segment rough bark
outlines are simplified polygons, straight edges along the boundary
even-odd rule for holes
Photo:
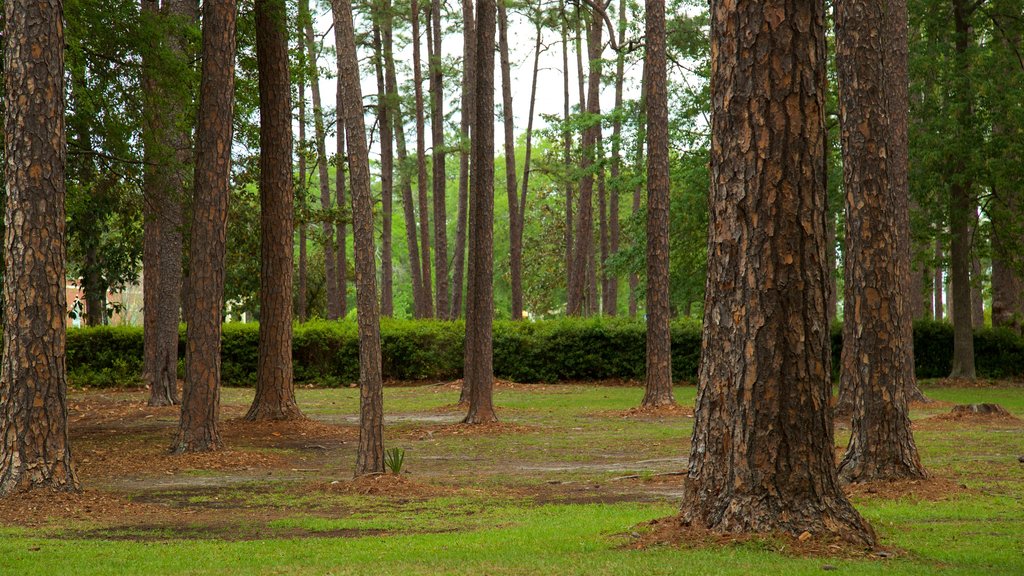
[[[248,421],[301,419],[302,415],[296,401],[293,382],[292,343],[293,201],[292,144],[292,125],[287,36],[287,12],[284,0],[256,0],[254,8],[260,120],[260,271],[258,357],[255,397],[245,417]]]
[[[655,407],[675,404],[672,387],[669,285],[669,214],[670,194],[668,140],[668,100],[665,13],[665,3],[659,0],[648,0],[646,4],[646,139],[648,152],[647,171],[647,238],[646,259],[647,263],[646,366],[645,391],[642,407]]]
[[[421,67],[421,52],[420,25],[421,11],[418,0],[411,0],[411,13],[413,52],[413,83],[415,108],[417,185],[418,207],[420,219],[419,224],[422,289],[424,301],[423,317],[434,317],[431,282],[432,280],[430,251],[430,220],[428,204],[428,179],[426,166],[425,123],[425,111],[423,93],[423,81]]]
[[[321,208],[323,215],[321,226],[323,236],[322,241],[325,263],[326,314],[329,320],[339,319],[341,312],[341,298],[337,281],[337,264],[335,252],[335,229],[329,216],[332,207],[328,166],[325,138],[325,124],[319,82],[316,44],[308,0],[299,0],[299,16],[304,32],[307,71],[311,90],[315,145],[317,156],[318,180]]]
[[[224,262],[230,179],[234,83],[236,4],[234,0],[203,4],[202,69],[196,147],[193,208],[189,257],[190,267],[185,300],[185,317],[187,325],[186,375],[179,428],[171,448],[176,453],[216,450],[222,446],[218,424],[220,401],[220,352],[224,283]]]
[[[853,403],[850,445],[838,468],[841,479],[853,482],[925,477],[910,426],[907,391],[915,389],[911,303],[916,297],[910,293],[910,253],[909,218],[905,179],[897,175],[905,168],[906,155],[899,142],[907,126],[896,118],[907,105],[906,92],[890,81],[894,70],[906,69],[905,2],[890,0],[888,8],[870,0],[841,0],[835,4],[836,51],[846,212],[845,286],[841,386],[852,390]],[[902,43],[898,25],[889,31],[887,24],[900,20],[904,21]]]
[[[469,256],[465,348],[464,379],[469,385],[469,411],[463,422],[473,425],[497,421],[493,405],[493,359],[492,355],[493,275],[494,134],[493,127],[494,107],[494,62],[496,9],[494,0],[476,0],[477,21],[476,30],[476,93],[472,149],[472,180],[470,193],[468,250]]]
[[[406,169],[408,157],[404,129],[404,121],[400,104],[393,49],[393,32],[390,0],[384,0],[383,12],[385,16],[381,24],[385,64],[385,80],[387,92],[387,100],[392,112],[399,169],[399,185],[401,190],[410,272],[413,288],[413,314],[416,319],[428,317],[429,296],[424,293],[424,283],[430,280],[422,277],[420,263],[420,252],[411,183]]]
[[[511,307],[511,319],[521,321],[523,312],[522,273],[522,237],[520,233],[521,226],[518,193],[512,94],[509,55],[506,0],[497,0],[497,11],[502,92],[502,106],[506,192],[508,204],[510,259]]]
[[[373,25],[373,43],[375,55],[374,59],[378,93],[377,98],[378,123],[380,128],[381,169],[382,225],[381,286],[381,316],[390,317],[394,315],[393,296],[392,214],[393,210],[394,176],[394,158],[392,116],[388,102],[386,84],[384,78],[384,56],[380,22],[386,16],[377,13]]]
[[[775,0],[754,4],[714,0],[711,5],[711,38],[712,133],[708,276],[697,408],[682,511],[682,522],[724,532],[784,532],[790,534],[834,535],[861,544],[874,545],[874,534],[843,494],[836,475],[829,398],[831,386],[827,301],[825,125],[825,4],[792,0]]]
[[[462,0],[463,30],[463,71],[461,91],[460,122],[461,137],[460,148],[459,189],[455,246],[453,258],[452,303],[452,318],[462,317],[463,311],[463,289],[465,265],[468,207],[468,197],[470,182],[470,138],[475,106],[475,20],[472,0]],[[468,400],[468,389],[464,383],[460,402]]]
[[[952,287],[952,303],[951,310],[954,327],[954,353],[950,377],[973,380],[976,376],[971,311],[971,290],[970,277],[971,255],[971,239],[970,228],[974,206],[972,191],[973,182],[962,174],[965,168],[961,159],[956,159],[952,167],[954,173],[950,187],[949,221],[951,234],[950,251],[950,272]],[[958,66],[964,76],[960,80],[960,84],[968,84],[966,55],[970,42],[969,10],[966,0],[954,0],[953,5],[955,44]],[[957,111],[957,121],[965,126],[971,121],[972,111],[968,105],[966,110]]]
[[[433,0],[430,5],[430,20],[427,34],[429,49],[429,76],[432,142],[432,175],[434,222],[434,251],[436,314],[439,319],[450,319],[450,310],[448,276],[447,224],[446,203],[447,181],[445,164],[446,156],[444,137],[444,99],[442,65],[441,0]]]
[[[3,295],[4,299],[3,352],[0,361],[0,496],[38,488],[72,492],[79,488],[68,440],[67,425],[65,334],[66,297],[65,228],[65,183],[66,153],[64,110],[64,40],[61,3],[12,0],[4,5],[5,168],[6,206],[5,210]]]
[[[359,475],[383,473],[384,466],[382,378],[380,331],[376,283],[374,237],[373,202],[370,186],[369,159],[362,105],[362,97],[350,0],[333,0],[336,44],[339,48],[339,75],[343,84],[344,104],[342,112],[345,117],[346,135],[349,145],[349,165],[355,257],[357,305],[358,314],[360,379],[360,434],[355,474]]]

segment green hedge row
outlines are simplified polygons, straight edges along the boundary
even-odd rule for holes
[[[645,369],[645,328],[640,321],[605,319],[570,319],[535,322],[496,321],[494,325],[494,369],[497,377],[520,382],[553,382],[571,380],[642,379]],[[461,322],[385,320],[382,324],[383,371],[385,378],[397,380],[456,379],[462,375],[464,326]],[[69,330],[67,340],[69,379],[76,386],[110,386],[136,384],[141,380],[142,352],[142,329],[128,326]],[[337,386],[358,380],[358,339],[354,321],[316,321],[295,326],[293,346],[295,382]],[[978,374],[984,377],[1024,376],[1024,338],[1003,329],[982,329],[974,334]],[[222,346],[222,381],[227,386],[252,386],[256,379],[258,328],[257,324],[225,324]],[[924,378],[941,377],[949,374],[952,354],[953,330],[949,324],[938,322],[918,322],[914,326],[917,376]],[[695,380],[699,361],[701,332],[699,323],[679,320],[672,325],[673,375],[678,380]],[[838,325],[832,329],[833,369],[838,370],[842,336]],[[181,355],[185,351],[182,333]]]

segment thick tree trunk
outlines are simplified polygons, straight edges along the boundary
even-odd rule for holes
[[[851,439],[838,471],[841,478],[851,482],[925,477],[911,430],[908,406],[908,391],[915,389],[911,303],[918,298],[910,292],[910,240],[906,179],[898,176],[902,169],[905,174],[906,149],[899,141],[906,136],[906,124],[896,117],[907,112],[906,92],[890,81],[896,70],[906,70],[906,5],[899,0],[890,0],[888,8],[870,0],[842,0],[835,5],[836,48],[846,208],[845,288],[841,386],[853,391]],[[903,20],[904,26],[888,30],[886,23]]]
[[[384,57],[380,23],[386,16],[378,12],[374,17],[373,30],[374,59],[377,85],[378,121],[380,128],[382,220],[381,291],[381,315],[387,317],[394,316],[393,295],[392,215],[393,209],[394,174],[394,159],[392,117],[387,97],[387,91],[384,76]]]
[[[431,284],[432,280],[430,251],[430,220],[428,202],[428,179],[426,165],[425,132],[425,111],[423,93],[423,81],[421,69],[420,26],[421,11],[418,0],[411,0],[411,11],[413,54],[413,80],[415,111],[416,139],[417,187],[418,198],[419,220],[421,270],[424,302],[423,315],[428,318],[434,316]]]
[[[220,401],[220,348],[223,304],[225,244],[230,184],[234,78],[236,5],[234,0],[203,4],[202,70],[196,145],[196,157],[189,261],[190,267],[185,300],[185,317],[187,325],[186,375],[179,428],[171,448],[174,453],[216,450],[222,447],[218,424]]]
[[[442,65],[441,0],[432,0],[430,7],[430,15],[427,33],[429,52],[429,62],[432,145],[432,171],[434,226],[434,251],[436,310],[437,317],[441,319],[450,319],[450,310],[448,276],[447,224],[446,203],[447,182],[445,162],[446,156],[444,137],[444,99]]]
[[[511,319],[521,321],[523,310],[522,277],[522,246],[520,230],[521,226],[520,218],[521,214],[518,201],[518,192],[512,94],[509,55],[506,0],[497,0],[497,10],[502,91],[502,109],[504,133],[505,178],[508,206],[510,258],[511,302]]]
[[[645,391],[642,407],[656,407],[675,404],[672,387],[669,279],[670,183],[669,179],[668,100],[665,17],[665,4],[659,0],[648,0],[646,16],[646,138],[648,151],[647,174],[648,207],[647,212],[647,311],[646,368]]]
[[[460,127],[461,131],[458,206],[452,288],[452,318],[462,317],[463,312],[463,287],[465,264],[468,208],[468,197],[470,182],[470,137],[475,105],[475,20],[472,0],[462,0],[463,28],[463,68],[460,119]],[[460,402],[468,400],[468,389],[464,381]]]
[[[260,239],[261,265],[259,303],[260,309],[257,380],[254,400],[246,415],[246,421],[302,419],[295,397],[293,381],[292,350],[293,193],[292,150],[292,123],[286,23],[287,13],[284,0],[255,0],[256,49],[260,111]]]
[[[424,293],[424,283],[429,282],[429,278],[422,278],[420,263],[420,253],[411,183],[406,169],[408,157],[404,129],[404,121],[400,105],[393,49],[393,32],[390,0],[384,0],[383,14],[385,15],[381,23],[384,48],[385,70],[385,79],[388,103],[391,108],[394,128],[399,169],[399,185],[401,189],[410,272],[413,288],[413,314],[415,318],[428,318],[429,296]]]
[[[951,235],[950,256],[950,272],[952,287],[952,303],[951,310],[954,327],[954,355],[950,377],[972,380],[976,377],[972,326],[970,269],[971,263],[971,238],[970,227],[974,211],[974,200],[972,196],[973,182],[963,177],[964,163],[958,159],[953,167],[949,213]],[[966,0],[953,0],[956,60],[963,77],[959,80],[964,85],[968,84],[966,54],[970,44],[969,8]],[[973,112],[968,105],[966,110],[959,111],[957,120],[962,126],[970,123]]]
[[[873,545],[876,536],[842,493],[836,474],[828,400],[831,386],[827,299],[825,125],[825,51],[824,4],[791,0],[772,0],[754,5],[713,0],[711,7],[712,103],[711,181],[707,295],[697,407],[681,521],[723,532],[783,532],[791,534],[833,535],[862,544]],[[659,0],[648,1],[647,17],[658,9]],[[789,73],[775,74],[785,66]]]
[[[382,473],[384,469],[382,377],[379,314],[377,299],[375,263],[373,204],[370,185],[369,158],[363,114],[360,80],[352,18],[352,8],[349,0],[333,0],[336,44],[339,48],[339,76],[342,80],[344,99],[342,112],[345,118],[346,135],[349,145],[349,168],[351,188],[359,338],[360,390],[360,434],[355,474],[359,475]]]
[[[67,422],[65,335],[66,312],[65,209],[64,40],[61,3],[12,0],[4,5],[5,166],[6,210],[5,214],[3,295],[4,299],[3,353],[0,362],[0,496],[36,488],[71,491],[79,488],[68,441]]]
[[[329,176],[325,137],[325,123],[319,84],[316,44],[308,0],[299,0],[299,17],[304,31],[306,59],[312,96],[315,144],[317,155],[318,179],[321,208],[323,213],[322,230],[322,244],[325,262],[325,276],[327,319],[331,320],[338,319],[341,315],[341,298],[337,281],[337,264],[335,252],[335,229],[328,215],[332,212]]]
[[[497,421],[492,396],[494,379],[492,354],[493,294],[493,263],[494,133],[493,129],[494,101],[495,0],[476,0],[477,19],[475,52],[476,56],[476,93],[472,149],[472,180],[469,211],[469,258],[465,347],[464,380],[469,386],[469,411],[463,422],[473,425]]]

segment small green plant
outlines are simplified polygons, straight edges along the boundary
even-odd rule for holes
[[[405,450],[401,448],[395,447],[385,451],[384,458],[385,467],[393,474],[400,474],[404,461]]]

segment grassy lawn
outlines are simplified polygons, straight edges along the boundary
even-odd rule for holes
[[[251,389],[223,390],[226,453],[207,457],[172,457],[164,453],[177,420],[174,408],[146,409],[143,391],[74,391],[71,397],[72,440],[85,493],[77,496],[14,498],[0,503],[0,574],[427,574],[820,574],[824,569],[843,574],[1024,574],[1024,463],[1024,423],[1018,420],[954,421],[937,417],[956,403],[995,402],[1024,417],[1024,388],[1007,385],[955,389],[925,382],[925,392],[937,402],[914,410],[915,434],[925,464],[936,479],[920,490],[854,490],[851,497],[894,555],[883,559],[871,555],[827,557],[796,554],[788,540],[768,538],[717,546],[632,546],[648,521],[676,513],[685,465],[693,419],[685,412],[661,416],[632,416],[625,411],[638,404],[643,391],[636,387],[502,385],[495,392],[502,425],[480,432],[455,425],[463,413],[452,405],[459,393],[452,385],[386,389],[387,445],[406,449],[405,475],[353,483],[357,389],[302,389],[299,403],[316,426],[247,428],[234,421],[251,401]],[[681,385],[675,395],[683,406],[692,406],[695,388]],[[836,445],[844,446],[849,430],[837,422]]]

